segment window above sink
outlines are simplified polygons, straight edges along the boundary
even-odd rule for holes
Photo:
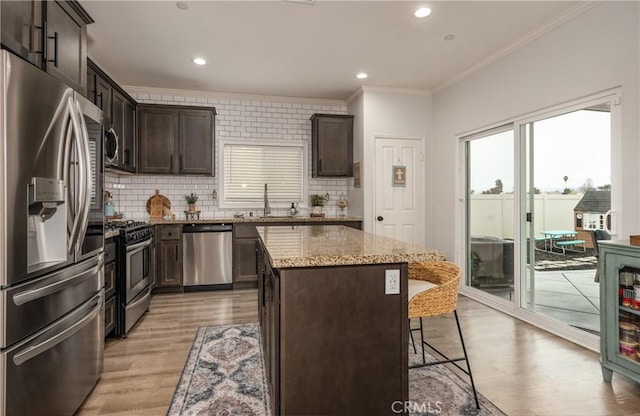
[[[302,206],[306,206],[308,166],[308,147],[306,142],[295,142],[282,140],[270,142],[223,139],[221,143],[220,190],[220,208],[261,208],[264,203],[264,184],[268,184],[268,193],[271,206],[277,208],[285,208],[290,206],[293,201]]]

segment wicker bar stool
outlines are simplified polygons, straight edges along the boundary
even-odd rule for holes
[[[477,409],[480,408],[477,394],[459,321],[456,309],[458,298],[458,291],[459,283],[462,272],[459,266],[453,263],[444,261],[409,263],[409,282],[408,286],[409,296],[408,314],[409,320],[409,330],[414,352],[417,353],[413,335],[413,331],[419,331],[422,348],[422,363],[410,366],[410,369],[449,363],[454,365],[463,372],[469,376]],[[452,312],[454,313],[464,356],[455,358],[450,358],[424,340],[423,327],[423,318],[444,315]],[[426,363],[425,355],[425,345],[444,359]],[[419,318],[420,324],[419,328],[411,328],[411,320],[415,318]],[[459,365],[458,361],[466,361],[466,369]]]

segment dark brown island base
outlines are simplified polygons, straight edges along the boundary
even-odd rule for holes
[[[259,312],[273,415],[319,415],[392,414],[392,403],[408,401],[407,263],[417,261],[444,260],[443,253],[341,226],[312,225],[285,227],[258,227],[261,245],[259,287]]]

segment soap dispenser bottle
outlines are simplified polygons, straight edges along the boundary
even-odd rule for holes
[[[295,206],[295,203],[293,202],[291,203],[290,214],[291,216],[295,216],[298,212]]]

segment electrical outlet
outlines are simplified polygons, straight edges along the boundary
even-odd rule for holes
[[[393,269],[391,270],[385,270],[385,294],[400,294],[400,269]]]

